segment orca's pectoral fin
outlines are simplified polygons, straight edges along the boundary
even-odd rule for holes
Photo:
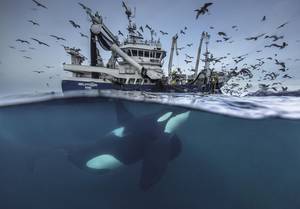
[[[161,179],[167,167],[169,161],[170,155],[170,145],[168,141],[169,140],[163,139],[165,140],[157,140],[151,143],[146,149],[144,154],[144,158],[142,168],[142,172],[140,182],[140,188],[143,190],[147,190]]]
[[[130,120],[134,119],[134,118],[133,114],[128,111],[124,105],[122,101],[117,100],[116,103],[116,109],[117,119],[118,123],[122,125],[123,124]]]

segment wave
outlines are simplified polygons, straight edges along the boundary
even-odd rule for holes
[[[159,104],[170,105],[224,115],[234,117],[249,119],[261,119],[271,117],[275,117],[287,119],[300,119],[300,101],[299,92],[287,92],[283,95],[275,94],[253,94],[256,96],[239,97],[220,95],[187,94],[177,93],[159,93],[139,92],[129,91],[131,92],[112,90],[98,90],[80,91],[65,93],[65,94],[51,92],[53,93],[18,95],[9,96],[0,98],[0,107],[3,107],[28,104],[40,102],[46,102],[52,100],[66,100],[74,98],[86,98],[90,99],[102,97],[107,98],[120,99],[138,102],[158,103]]]

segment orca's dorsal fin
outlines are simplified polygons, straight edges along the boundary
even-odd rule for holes
[[[134,119],[134,118],[133,114],[128,111],[124,105],[122,101],[118,100],[116,102],[116,108],[117,120],[120,126],[121,125],[122,125],[128,121]]]

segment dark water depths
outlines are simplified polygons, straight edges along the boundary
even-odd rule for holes
[[[136,164],[103,176],[95,175],[82,171],[69,162],[64,152],[57,148],[66,144],[91,142],[99,139],[117,126],[114,99],[87,98],[79,99],[59,100],[33,104],[5,107],[0,108],[0,208],[7,209],[68,209],[196,209],[200,208],[211,209],[235,208],[278,209],[288,208],[293,209],[300,209],[300,120],[291,120],[268,118],[256,120],[235,118],[201,111],[192,111],[189,119],[177,133],[183,144],[183,149],[179,157],[170,163],[161,181],[146,192],[140,190],[138,186],[140,175],[141,163]],[[136,117],[169,108],[165,105],[128,102],[124,104]]]

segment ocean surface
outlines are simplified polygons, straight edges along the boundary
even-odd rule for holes
[[[159,94],[135,92],[99,91],[72,93],[64,96],[59,94],[19,95],[0,98],[0,209],[202,209],[285,209],[300,209],[300,97],[296,93],[280,96],[273,95],[241,98],[228,96],[188,94]],[[108,174],[100,175],[82,170],[72,164],[61,147],[73,144],[88,144],[100,140],[119,125],[117,120],[116,105],[119,101],[137,118],[157,112],[180,111],[178,112],[191,111],[189,118],[176,133],[182,144],[182,150],[177,158],[171,161],[159,182],[145,192],[139,188],[142,163],[138,162]],[[148,128],[146,122],[143,127]]]

